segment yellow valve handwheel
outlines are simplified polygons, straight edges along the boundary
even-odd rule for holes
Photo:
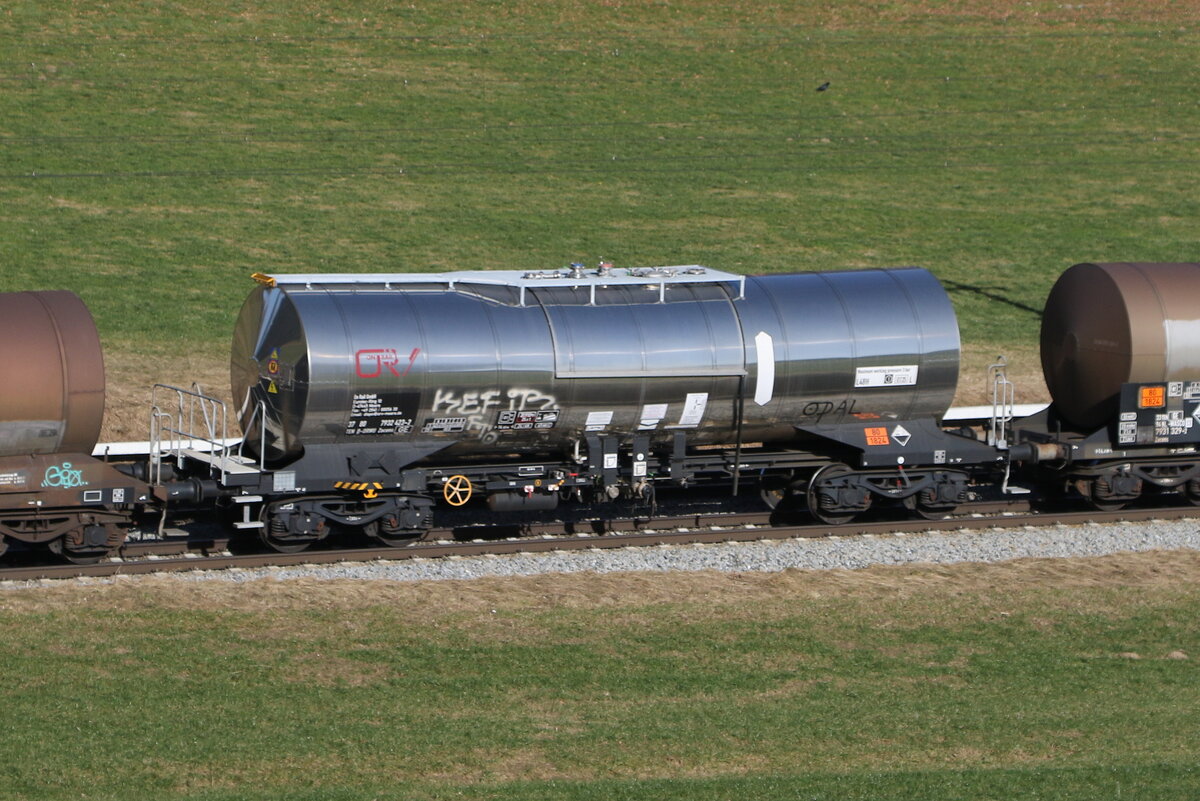
[[[443,496],[446,502],[453,506],[461,506],[469,501],[473,493],[473,487],[470,480],[465,475],[454,475],[447,480],[443,487]]]

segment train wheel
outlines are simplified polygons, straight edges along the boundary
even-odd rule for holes
[[[46,543],[46,548],[52,553],[62,558],[75,564],[89,564],[98,562],[101,556],[97,555],[91,559],[83,559],[82,562],[80,557],[74,557],[64,545],[65,535],[64,536],[51,540]]]
[[[265,528],[260,531],[260,539],[262,543],[271,549],[280,553],[287,554],[298,553],[303,551],[311,545],[313,541],[309,540],[297,541],[284,539],[274,536]]]
[[[1182,489],[1182,495],[1193,505],[1200,506],[1200,480],[1193,479],[1185,484]]]
[[[948,518],[953,515],[957,507],[948,507],[928,506],[917,502],[915,509],[917,515],[924,519],[931,520],[943,520]]]
[[[60,556],[68,562],[79,565],[87,565],[96,564],[111,554],[124,540],[124,532],[115,523],[105,524],[84,524],[70,530],[62,536],[47,543],[47,548],[53,553]]]
[[[465,504],[471,499],[473,492],[473,487],[470,479],[463,475],[453,475],[443,484],[443,498],[449,505],[457,507]]]
[[[871,499],[868,491],[838,480],[853,475],[854,471],[846,465],[835,463],[819,469],[809,481],[806,492],[808,510],[816,519],[830,525],[838,525],[848,522],[861,512],[869,508]]]
[[[385,519],[373,522],[364,527],[364,532],[369,536],[385,546],[394,547],[406,547],[420,540],[424,536],[424,531],[416,531],[401,529],[389,526],[385,516]]]
[[[1134,477],[1126,475],[1103,475],[1095,478],[1091,481],[1089,500],[1092,506],[1100,511],[1109,512],[1118,511],[1137,498],[1142,489],[1142,482]]]
[[[791,475],[765,476],[759,484],[759,495],[765,505],[770,509],[774,511],[787,501],[790,495],[789,490],[793,485],[794,479]]]
[[[904,506],[913,511],[921,518],[929,520],[942,520],[951,516],[957,508],[957,505],[942,503],[940,504],[928,497],[936,494],[933,490],[927,490],[904,499]]]
[[[296,534],[290,524],[290,515],[273,514],[268,507],[264,507],[260,517],[264,524],[259,530],[259,536],[262,543],[269,548],[280,553],[289,554],[301,552],[323,537],[327,531],[327,525],[323,519],[314,520],[306,516],[304,521],[314,523],[312,533]]]
[[[0,556],[3,556],[8,549],[8,540],[6,536],[0,534]]]
[[[1125,500],[1106,500],[1097,498],[1093,495],[1089,500],[1092,507],[1099,511],[1106,512],[1114,512],[1123,509],[1129,502]]]
[[[66,561],[78,565],[91,565],[99,563],[107,554],[107,552],[100,552],[84,553],[70,550],[64,547],[61,539],[57,539],[47,543],[47,548],[53,553],[61,557]]]
[[[406,532],[400,534],[392,535],[381,533],[372,535],[377,541],[386,546],[398,548],[407,547],[419,541],[422,537],[422,532]]]

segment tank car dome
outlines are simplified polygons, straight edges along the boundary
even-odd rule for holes
[[[1200,263],[1080,263],[1067,270],[1056,282],[1045,304],[1041,332],[1041,357],[1045,379],[1059,416],[1080,427],[1096,427],[1107,423],[1115,412],[1122,383],[1200,379]]]
[[[90,453],[98,440],[105,404],[105,371],[99,336],[90,312],[78,296],[68,291],[0,292],[0,371],[10,388],[17,388],[0,396],[0,456],[69,452]]]

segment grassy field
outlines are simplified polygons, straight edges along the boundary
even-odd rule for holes
[[[726,799],[1193,799],[1200,795],[1198,641],[1200,555],[1177,552],[1066,562],[763,575],[568,576],[406,585],[312,581],[244,584],[131,581],[107,586],[0,591],[0,724],[4,732],[0,799],[80,799]]]
[[[1196,260],[1200,186],[1196,142],[1200,111],[1193,84],[1200,10],[1193,3],[924,2],[543,2],[222,4],[203,1],[186,5],[18,3],[0,9],[0,288],[73,287],[95,309],[118,383],[138,384],[197,371],[219,382],[232,320],[254,271],[396,271],[552,267],[609,257],[622,265],[695,263],[748,272],[922,264],[944,279],[956,303],[975,381],[982,384],[979,360],[1006,350],[1035,395],[1037,313],[1055,276],[1077,260]]]

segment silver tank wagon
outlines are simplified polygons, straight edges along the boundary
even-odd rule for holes
[[[952,304],[934,275],[921,268],[742,276],[692,266],[623,270],[603,266],[597,270],[456,272],[442,274],[260,275],[237,320],[231,358],[233,392],[247,441],[276,465],[294,460],[312,446],[390,446],[402,464],[439,451],[438,458],[570,452],[589,436],[650,437],[653,446],[671,441],[674,432],[685,431],[689,445],[733,442],[741,410],[743,440],[786,444],[800,422],[940,417],[950,405],[959,372],[959,335]]]

